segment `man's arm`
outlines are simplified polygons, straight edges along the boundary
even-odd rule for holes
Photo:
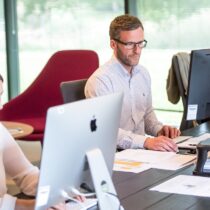
[[[149,136],[145,141],[144,146],[146,149],[152,150],[163,151],[174,152],[178,152],[178,148],[177,146],[172,139],[169,138],[164,136],[159,136],[157,137],[150,138]]]
[[[173,141],[173,140],[167,137],[163,136],[153,137],[149,137],[132,133],[131,131],[126,131],[122,129],[119,129],[117,145],[118,145],[118,148],[123,149],[130,149],[128,148],[134,149],[143,148],[151,150],[164,151],[177,152],[178,150],[177,146]]]
[[[130,131],[127,131],[123,129],[119,128],[117,142],[117,147],[120,149],[130,149],[128,148],[135,149],[144,148],[144,143],[147,137],[143,135],[139,135],[134,133]]]
[[[149,89],[149,94],[148,94],[146,111],[145,116],[145,130],[147,134],[154,136],[165,136],[169,138],[174,138],[180,135],[181,132],[177,128],[165,125],[164,125],[160,122],[158,120],[154,111],[152,104],[152,98],[151,89]]]
[[[146,134],[153,136],[157,136],[158,131],[162,129],[163,125],[157,118],[152,105],[152,97],[150,84],[148,85],[150,88],[148,90],[148,94],[146,102],[144,121],[145,123],[145,130]]]

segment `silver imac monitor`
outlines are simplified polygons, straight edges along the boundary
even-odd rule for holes
[[[71,194],[71,187],[80,188],[83,183],[89,186],[93,186],[92,184],[90,172],[87,161],[86,153],[92,149],[97,148],[101,151],[111,176],[112,173],[114,156],[116,149],[117,137],[121,113],[121,109],[123,97],[122,93],[115,93],[109,95],[88,99],[66,104],[53,107],[48,110],[47,115],[47,119],[44,138],[44,142],[41,162],[40,175],[36,200],[36,210],[46,210],[46,208],[64,200],[61,192],[64,191]]]

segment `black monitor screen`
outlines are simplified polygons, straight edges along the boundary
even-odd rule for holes
[[[187,115],[186,119],[189,120],[202,120],[210,117],[210,49],[203,49],[201,50],[193,50],[191,53],[190,69],[189,74],[188,86],[187,109]]]

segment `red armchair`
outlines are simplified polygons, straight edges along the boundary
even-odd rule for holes
[[[83,79],[87,78],[97,69],[99,65],[99,61],[98,56],[95,51],[85,50],[66,50],[57,52],[51,57],[41,72],[31,85],[22,93],[16,97],[5,104],[2,110],[0,110],[0,120],[21,122],[29,124],[33,126],[34,132],[30,135],[24,138],[26,140],[33,141],[37,140],[42,142],[43,140],[47,109],[52,106],[58,105],[63,103],[62,97],[60,91],[60,83],[64,81]]]

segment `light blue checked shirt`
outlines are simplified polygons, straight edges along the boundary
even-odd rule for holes
[[[158,131],[162,128],[163,125],[157,119],[152,106],[151,85],[151,80],[150,76],[148,72],[143,66],[139,65],[135,66],[132,71],[132,74],[129,74],[127,70],[123,66],[113,55],[112,58],[106,63],[95,71],[88,80],[85,87],[85,94],[87,98],[103,95],[109,94],[115,92],[123,91],[124,95],[120,125],[117,144],[119,149],[120,148],[126,149],[131,148],[143,148],[144,143],[146,138],[145,134],[156,136]]]

